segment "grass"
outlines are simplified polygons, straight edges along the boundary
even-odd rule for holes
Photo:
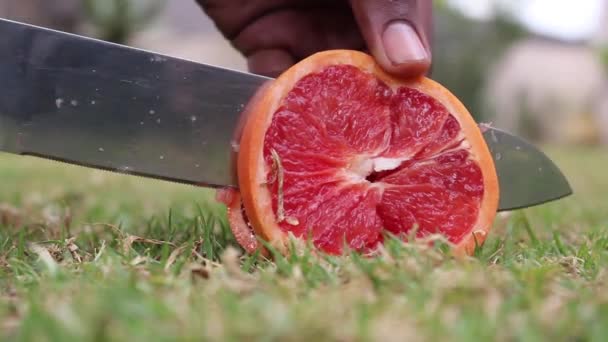
[[[596,148],[549,149],[550,154],[567,174],[577,194],[560,201],[500,216],[487,242],[473,258],[461,262],[447,257],[440,249],[389,241],[381,258],[315,257],[308,252],[270,262],[255,256],[242,256],[228,231],[222,208],[214,203],[212,191],[77,168],[39,160],[4,156],[0,158],[0,339],[46,341],[79,340],[282,340],[443,340],[606,340],[608,336],[608,193],[608,153]]]

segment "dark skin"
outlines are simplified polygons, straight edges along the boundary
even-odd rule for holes
[[[432,0],[197,0],[225,37],[247,58],[249,70],[255,73],[274,77],[302,59],[316,52],[332,49],[351,49],[365,51],[372,54],[378,63],[389,73],[404,77],[420,76],[427,73],[431,64]]]

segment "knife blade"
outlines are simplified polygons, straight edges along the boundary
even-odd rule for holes
[[[0,129],[0,149],[10,152],[45,157],[82,165],[192,184],[215,186],[232,184],[233,180],[227,169],[230,159],[231,135],[241,110],[258,87],[268,79],[216,67],[200,65],[192,62],[82,37],[1,19],[0,24],[0,91],[0,106],[2,125]]]
[[[505,211],[519,209],[563,198],[572,194],[572,190],[566,178],[557,166],[544,153],[528,142],[521,138],[496,128],[489,128],[482,134],[492,154],[498,176],[500,196],[499,201],[499,211]]]
[[[199,63],[71,34],[7,20],[0,19],[0,99],[0,151],[61,161],[88,167],[201,186],[214,187],[237,186],[231,168],[234,142],[232,138],[242,110],[259,87],[270,78]],[[539,204],[566,196],[572,192],[564,176],[553,162],[534,146],[504,131],[491,128],[483,134],[494,156],[501,189],[499,210],[510,210]]]

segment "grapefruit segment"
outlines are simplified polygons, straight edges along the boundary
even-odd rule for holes
[[[338,254],[343,253],[343,247],[346,246],[350,249],[359,250],[361,251],[374,245],[382,234],[382,221],[377,212],[377,206],[381,198],[381,193],[376,189],[363,189],[355,187],[351,190],[353,194],[353,201],[346,201],[340,198],[337,202],[343,204],[350,204],[349,209],[339,214],[335,211],[328,212],[324,215],[317,215],[320,220],[325,220],[328,215],[333,217],[333,222],[330,226],[323,223],[317,225],[319,232],[313,231],[313,236],[318,237],[314,240],[316,246],[320,249]]]
[[[426,184],[392,187],[386,190],[379,208],[380,215],[385,225],[385,229],[398,236],[407,236],[412,229],[417,229],[416,234],[420,237],[432,234],[443,234],[451,243],[458,243],[475,222],[478,215],[479,205],[478,199],[469,197],[464,194],[448,190],[440,185]]]
[[[431,97],[417,90],[406,87],[399,87],[393,96],[391,105],[392,121],[392,128],[391,143],[389,149],[384,154],[390,156],[395,156],[403,158],[409,158],[413,156],[436,138],[449,115],[445,107]]]
[[[384,73],[368,55],[353,51],[329,51],[316,54],[295,65],[261,91],[248,109],[238,152],[237,171],[244,213],[251,227],[246,230],[234,219],[236,235],[252,249],[250,237],[255,233],[285,253],[289,234],[301,239],[311,238],[316,247],[327,253],[340,254],[344,252],[343,247],[360,251],[370,251],[383,241],[383,232],[389,232],[406,238],[415,228],[417,236],[442,234],[453,244],[456,253],[471,253],[476,244],[483,242],[495,216],[498,203],[498,184],[493,161],[477,125],[462,104],[442,86],[426,78],[401,80]]]
[[[437,136],[418,153],[417,158],[419,159],[432,156],[440,152],[455,146],[459,144],[462,141],[458,139],[461,128],[457,120],[450,114],[446,119],[441,130]]]

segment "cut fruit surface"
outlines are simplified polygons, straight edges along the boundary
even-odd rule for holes
[[[228,222],[232,232],[237,242],[249,253],[253,253],[260,248],[258,241],[251,226],[246,217],[242,203],[241,197],[238,191],[231,189],[222,189],[217,191],[216,198],[217,201],[225,204],[227,208]]]
[[[240,243],[249,251],[256,248],[249,239],[257,235],[284,252],[289,234],[301,239],[310,238],[316,247],[327,253],[340,254],[346,248],[362,251],[371,251],[382,241],[385,231],[403,237],[411,236],[414,229],[418,237],[441,233],[452,245],[457,253],[472,253],[476,244],[483,243],[495,216],[498,203],[498,184],[493,160],[477,125],[463,105],[447,90],[435,82],[425,78],[402,80],[384,73],[370,56],[360,52],[339,50],[318,53],[295,65],[264,89],[248,107],[238,154],[237,170],[243,211],[236,193],[229,202],[232,208],[239,208],[238,215],[231,215],[230,224]]]

